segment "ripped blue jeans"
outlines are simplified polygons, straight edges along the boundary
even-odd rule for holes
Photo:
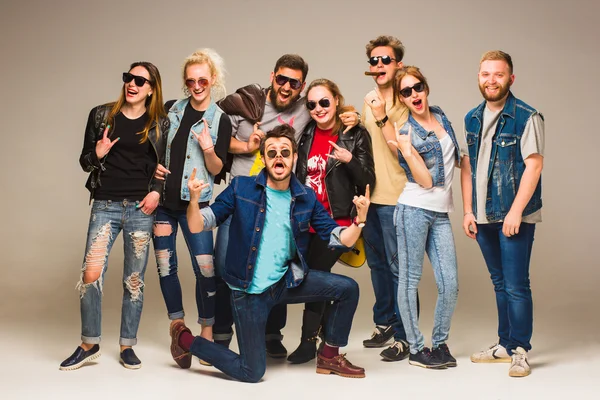
[[[215,318],[215,305],[216,283],[213,262],[213,233],[209,231],[194,234],[189,231],[185,210],[172,210],[158,206],[154,227],[153,243],[157,262],[160,286],[167,309],[169,320],[182,319],[185,314],[183,308],[181,285],[178,276],[178,261],[176,249],[176,235],[180,226],[190,254],[192,266],[196,279],[196,301],[198,312],[198,323],[204,326],[213,326]]]
[[[137,206],[138,202],[127,201],[94,200],[91,211],[84,259],[79,284],[82,331],[81,336],[82,342],[90,344],[101,343],[101,310],[103,283],[108,264],[108,255],[120,231],[123,231],[124,258],[123,281],[123,293],[120,335],[120,345],[133,347],[137,342],[137,331],[139,326],[143,304],[144,276],[147,264],[152,225],[155,216],[144,214]]]

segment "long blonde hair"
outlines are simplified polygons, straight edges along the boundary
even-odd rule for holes
[[[182,88],[185,95],[190,96],[189,90],[185,84],[186,76],[186,70],[188,66],[196,64],[207,64],[211,74],[215,79],[211,89],[211,100],[216,101],[225,97],[226,93],[225,82],[224,77],[225,71],[223,58],[214,50],[209,48],[204,48],[196,51],[187,57],[184,62],[182,69],[182,78],[183,84]]]

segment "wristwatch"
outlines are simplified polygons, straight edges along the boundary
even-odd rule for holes
[[[388,120],[388,116],[387,115],[381,120],[377,120],[375,121],[377,126],[380,128],[382,128]]]
[[[365,225],[366,221],[361,221],[363,222],[358,221],[358,217],[355,217],[353,220],[353,224],[360,228],[363,228]]]

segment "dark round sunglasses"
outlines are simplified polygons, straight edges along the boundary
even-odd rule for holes
[[[302,84],[302,82],[296,79],[288,77],[284,75],[276,75],[275,77],[275,81],[279,86],[283,86],[287,83],[289,82],[291,88],[295,90],[297,90],[301,88]]]
[[[400,90],[399,92],[404,98],[408,98],[412,95],[412,91],[414,88],[415,92],[420,93],[424,91],[425,87],[424,83],[423,82],[419,82],[417,83],[411,87],[406,87]]]
[[[128,83],[132,81],[132,79],[137,87],[143,87],[146,82],[151,83],[151,81],[150,80],[145,78],[145,77],[134,75],[128,72],[123,72],[122,77],[122,79],[124,83]]]
[[[311,101],[307,101],[306,106],[307,109],[311,111],[315,109],[317,104],[318,103],[322,108],[326,108],[330,107],[331,103],[329,99],[327,98],[323,98],[318,101],[319,102]]]
[[[269,159],[273,159],[277,157],[279,155],[281,155],[282,158],[286,158],[290,157],[291,153],[291,150],[289,149],[283,149],[279,152],[276,150],[273,149],[268,151],[267,150],[266,154]]]
[[[378,64],[379,60],[385,65],[389,65],[392,61],[396,61],[396,59],[391,57],[387,55],[383,56],[374,56],[369,58],[368,61],[371,66],[375,66]]]

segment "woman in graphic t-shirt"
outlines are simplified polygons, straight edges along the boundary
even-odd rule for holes
[[[370,136],[363,126],[359,125],[348,128],[343,125],[340,114],[355,109],[350,106],[345,106],[343,97],[336,83],[326,79],[317,79],[310,84],[307,90],[306,104],[312,120],[305,129],[299,141],[296,174],[299,180],[314,190],[318,199],[339,225],[348,226],[353,223],[362,224],[366,221],[353,221],[355,212],[352,201],[355,196],[364,194],[367,184],[372,189],[375,183],[374,166]],[[326,303],[306,303],[303,318],[301,344],[287,359],[293,363],[304,363],[316,357],[316,343]],[[311,240],[307,262],[310,268],[330,272],[343,251],[328,247],[328,241],[322,239],[311,229]]]
[[[120,339],[120,361],[127,368],[136,369],[141,367],[141,363],[131,347],[137,343],[137,332],[141,316],[144,294],[144,275],[147,263],[154,211],[158,204],[163,184],[153,176],[164,152],[164,135],[168,129],[169,123],[164,110],[160,75],[158,70],[153,64],[146,62],[132,63],[128,72],[123,73],[123,85],[119,99],[115,102],[95,107],[89,114],[80,161],[82,168],[90,174],[86,186],[90,191],[93,202],[89,224],[85,254],[79,284],[82,330],[82,343],[71,356],[61,363],[60,370],[73,370],[100,356],[101,320],[101,306],[104,276],[107,268],[108,255],[119,232],[123,230],[124,254],[123,292]]]

